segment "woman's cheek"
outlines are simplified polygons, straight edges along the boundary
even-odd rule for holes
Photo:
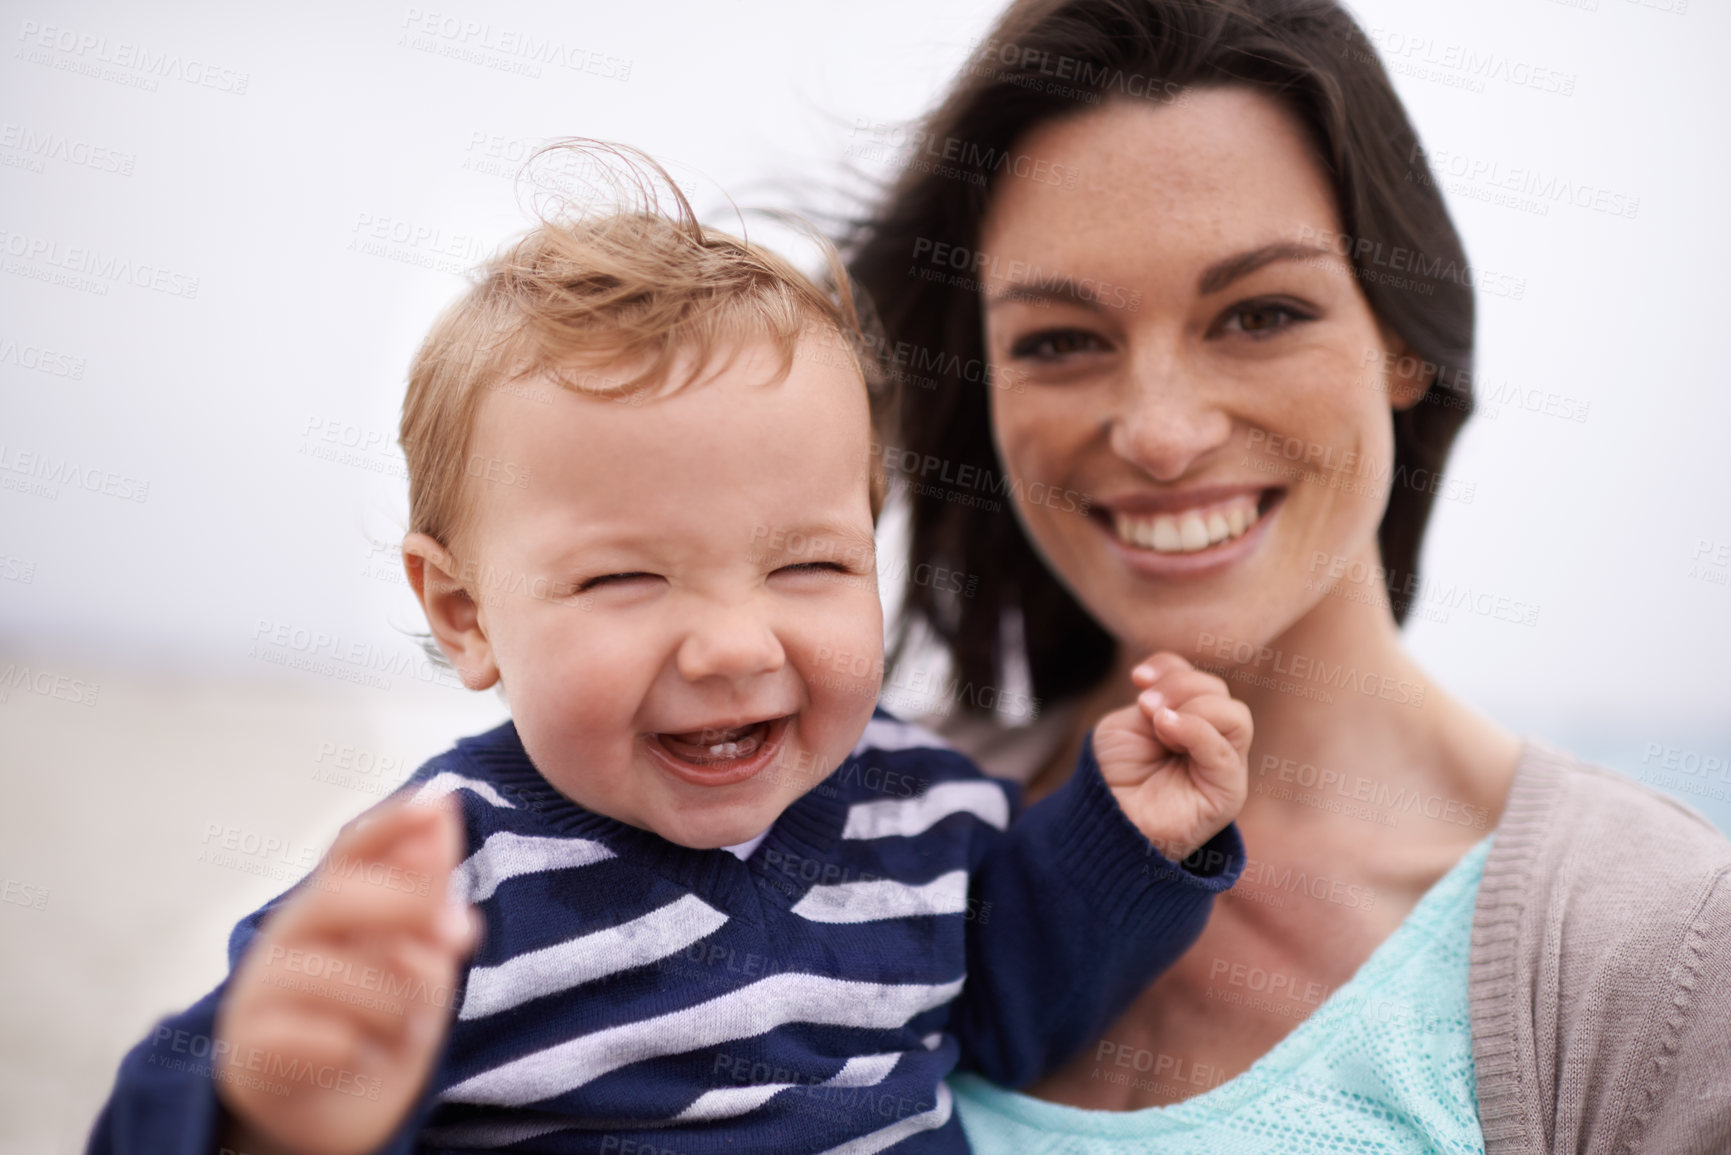
[[[1066,409],[1022,398],[1004,402],[998,414],[995,431],[999,457],[1005,472],[1013,481],[1011,503],[1037,549],[1057,564],[1066,539],[1086,532],[1086,516],[1078,516],[1087,495],[1078,494],[1067,480],[1072,474],[1066,465],[1077,463],[1081,451],[1071,447],[1073,425],[1083,407],[1077,404]]]
[[[1053,388],[1003,400],[993,399],[996,438],[1003,463],[1012,475],[1037,480],[1051,478],[1058,472],[1057,466],[1068,454],[1068,444],[1073,438],[1072,426],[1088,424],[1078,416],[1091,411],[1084,401],[1069,392]]]

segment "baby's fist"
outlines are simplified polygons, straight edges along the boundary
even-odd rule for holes
[[[1248,793],[1248,757],[1253,727],[1248,707],[1232,697],[1222,679],[1193,668],[1186,660],[1172,653],[1159,653],[1137,668],[1132,675],[1141,691],[1136,704],[1107,714],[1095,728],[1092,744],[1105,781],[1126,814],[1163,855],[1175,862],[1188,857],[1237,817]]]

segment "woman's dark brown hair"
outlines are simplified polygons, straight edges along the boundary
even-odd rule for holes
[[[968,466],[995,480],[1006,477],[991,440],[979,292],[917,275],[916,260],[945,244],[973,253],[996,177],[1024,166],[1015,146],[1034,126],[1118,99],[1166,100],[1196,86],[1247,85],[1279,99],[1307,125],[1336,192],[1343,237],[1321,238],[1349,256],[1371,308],[1434,372],[1422,402],[1393,414],[1396,453],[1390,498],[1379,530],[1380,555],[1391,578],[1397,622],[1404,619],[1438,474],[1470,410],[1474,297],[1465,254],[1404,110],[1362,29],[1334,0],[1023,0],[1012,5],[976,52],[940,107],[913,134],[917,154],[872,216],[856,225],[845,244],[850,273],[876,307],[887,374],[897,390],[881,429],[885,461],[940,461],[955,475]],[[1109,672],[1116,644],[1044,566],[1005,501],[994,513],[909,484],[902,487],[911,505],[909,574],[929,565],[979,577],[968,597],[957,596],[948,583],[909,583],[895,651],[899,657],[913,629],[926,628],[949,650],[960,685],[999,686],[1010,661],[1027,658],[1035,700],[1054,701],[1090,689]],[[960,696],[961,708],[989,713],[990,697]]]

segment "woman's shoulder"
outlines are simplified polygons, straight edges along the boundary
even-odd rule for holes
[[[1726,1091],[1698,1081],[1731,1050],[1731,868],[1731,842],[1698,812],[1616,771],[1596,766],[1541,743],[1528,742],[1487,860],[1474,918],[1471,989],[1482,1117],[1489,1140],[1599,1103],[1634,1150],[1648,1150],[1655,1134],[1676,1125],[1679,1150],[1696,1150],[1694,1126],[1703,1122],[1715,1135],[1731,1113]]]
[[[1498,841],[1528,852],[1542,866],[1550,867],[1557,883],[1599,889],[1619,878],[1645,891],[1700,888],[1731,867],[1731,842],[1703,814],[1623,773],[1587,762],[1542,742],[1527,741],[1502,820],[1498,826]]]
[[[1637,967],[1676,947],[1687,926],[1706,916],[1716,920],[1717,949],[1731,959],[1731,842],[1701,813],[1619,772],[1592,764],[1543,743],[1527,742],[1481,882],[1480,917],[1498,912],[1567,933],[1558,945],[1567,948],[1571,941],[1617,943],[1616,955]]]

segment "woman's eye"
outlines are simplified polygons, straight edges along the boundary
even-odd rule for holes
[[[581,581],[575,586],[575,592],[581,594],[605,585],[623,584],[643,580],[656,579],[658,575],[646,572],[634,572],[628,572],[602,575]]]
[[[1038,332],[1021,338],[1012,344],[1010,351],[1012,358],[1056,359],[1080,353],[1096,351],[1104,348],[1104,342],[1089,332],[1077,329],[1063,329]]]
[[[1296,322],[1310,319],[1308,315],[1288,305],[1269,302],[1261,302],[1238,306],[1228,312],[1223,326],[1226,330],[1259,337],[1286,329]]]

